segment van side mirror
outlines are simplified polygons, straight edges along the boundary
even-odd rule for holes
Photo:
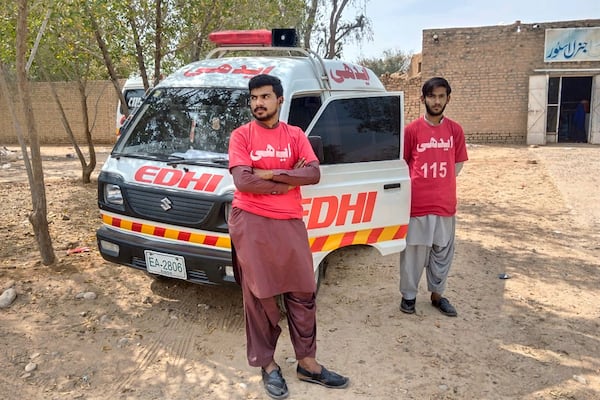
[[[313,150],[319,161],[321,164],[324,160],[324,153],[322,139],[320,136],[308,136],[309,141]]]

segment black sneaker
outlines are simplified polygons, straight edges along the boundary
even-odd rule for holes
[[[415,313],[415,305],[416,301],[415,299],[409,300],[402,298],[400,305],[400,311],[405,312],[403,313],[411,314]]]

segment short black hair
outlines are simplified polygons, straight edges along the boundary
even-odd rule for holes
[[[257,75],[250,79],[248,86],[250,91],[254,90],[254,89],[266,86],[272,86],[273,90],[277,97],[283,96],[283,87],[280,79],[274,76],[266,74]]]
[[[433,90],[438,87],[444,87],[448,96],[451,94],[451,89],[450,85],[446,79],[441,77],[433,77],[425,82],[422,88],[422,93],[423,97],[427,97],[427,96],[432,94]]]

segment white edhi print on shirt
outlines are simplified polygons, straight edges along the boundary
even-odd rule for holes
[[[431,148],[438,148],[447,151],[451,148],[453,148],[453,137],[451,136],[446,143],[442,137],[439,141],[432,137],[429,142],[426,142],[417,144],[417,152],[423,152]]]
[[[287,148],[283,150],[276,150],[272,145],[268,144],[267,145],[265,150],[256,150],[250,153],[250,157],[252,161],[257,161],[263,158],[279,158],[283,162],[291,156],[291,147],[288,142]]]

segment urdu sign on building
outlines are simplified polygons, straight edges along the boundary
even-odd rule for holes
[[[544,62],[563,62],[586,61],[600,61],[600,27],[593,27],[591,28],[574,28],[546,29],[545,35]]]

